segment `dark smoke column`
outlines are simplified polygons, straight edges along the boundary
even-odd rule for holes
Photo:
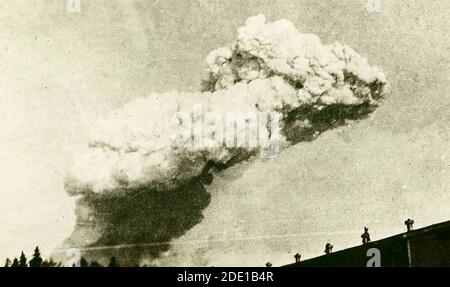
[[[211,182],[210,169],[223,169],[257,153],[260,147],[244,148],[222,147],[213,148],[201,147],[194,148],[173,146],[173,133],[184,123],[174,120],[174,115],[181,111],[189,114],[195,119],[194,106],[202,105],[204,112],[217,112],[276,113],[281,119],[280,146],[284,148],[301,141],[313,140],[322,132],[343,124],[348,120],[359,120],[373,112],[386,92],[386,78],[381,69],[372,66],[351,48],[341,44],[323,45],[316,35],[299,33],[290,21],[282,20],[267,24],[263,15],[248,18],[245,26],[238,29],[237,40],[230,45],[211,52],[207,57],[209,78],[203,82],[203,91],[196,93],[175,92],[151,95],[131,102],[99,122],[93,130],[91,139],[85,151],[78,158],[66,181],[66,190],[70,195],[79,196],[77,208],[77,225],[71,237],[66,240],[65,246],[86,247],[88,257],[114,256],[128,260],[121,264],[135,264],[143,257],[155,258],[163,251],[168,250],[170,240],[183,234],[202,219],[202,210],[208,205],[210,197],[204,186]]]

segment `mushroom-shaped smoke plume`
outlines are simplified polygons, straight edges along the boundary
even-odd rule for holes
[[[196,93],[173,92],[151,95],[145,98],[134,100],[97,123],[86,151],[78,158],[66,181],[66,191],[72,195],[81,195],[77,209],[78,224],[73,234],[66,243],[70,245],[105,245],[153,243],[167,242],[172,238],[179,236],[201,220],[201,211],[209,203],[209,197],[203,185],[210,182],[209,170],[225,168],[257,153],[263,147],[256,145],[237,146],[223,145],[190,145],[196,137],[195,131],[184,138],[184,144],[174,145],[174,134],[186,125],[186,121],[204,120],[205,113],[225,114],[230,113],[256,114],[267,113],[279,119],[279,128],[268,129],[269,138],[279,140],[281,149],[301,141],[312,140],[325,130],[344,124],[346,120],[360,119],[372,112],[386,93],[386,77],[379,67],[372,66],[351,48],[338,42],[324,46],[316,35],[299,33],[290,21],[282,20],[267,24],[264,16],[258,15],[247,20],[246,25],[238,29],[237,39],[230,45],[213,51],[206,57],[208,77],[202,84],[203,91]],[[156,244],[150,255],[156,256],[169,246],[165,244]],[[238,137],[238,133],[228,133],[224,124],[223,134]],[[182,118],[176,116],[181,112],[190,116]],[[195,113],[198,106],[202,108],[202,114]],[[252,136],[252,131],[248,131],[247,139]],[[196,129],[189,126],[188,133]],[[234,138],[230,141],[234,143],[240,139]]]

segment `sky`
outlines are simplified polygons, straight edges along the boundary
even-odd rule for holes
[[[338,41],[349,45],[385,71],[391,86],[391,93],[370,119],[325,133],[314,142],[299,144],[281,153],[277,158],[267,161],[256,159],[237,166],[217,176],[209,190],[212,195],[211,203],[204,212],[205,220],[177,240],[173,252],[183,255],[195,250],[194,262],[186,262],[185,256],[176,256],[179,263],[201,264],[202,260],[218,264],[231,262],[257,264],[272,260],[275,265],[290,262],[297,251],[305,258],[322,254],[326,241],[331,241],[337,250],[359,244],[364,225],[369,226],[372,240],[405,230],[403,221],[409,217],[415,218],[417,228],[449,219],[450,155],[449,136],[450,76],[449,2],[444,0],[428,1],[381,1],[381,13],[368,13],[365,0],[330,1],[209,1],[203,0],[181,1],[170,0],[150,1],[81,1],[81,13],[68,13],[65,0],[0,0],[0,7],[0,172],[0,259],[19,255],[22,249],[29,253],[39,244],[45,256],[71,233],[75,222],[74,201],[62,190],[65,171],[85,143],[88,129],[96,119],[134,99],[156,92],[179,90],[191,91],[199,89],[205,66],[204,59],[208,52],[231,42],[235,36],[235,30],[250,16],[262,13],[271,21],[284,18],[294,23],[299,31],[317,34],[325,44]],[[194,242],[205,233],[218,238],[207,246],[192,248],[183,242]],[[174,263],[172,255],[168,253],[166,265]],[[229,240],[233,231],[240,240]]]

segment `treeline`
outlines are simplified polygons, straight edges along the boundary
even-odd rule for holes
[[[39,247],[36,247],[32,257],[29,261],[22,250],[19,260],[16,256],[12,261],[8,257],[5,262],[4,267],[65,267],[61,262],[56,262],[51,258],[47,260],[43,260],[40,253]],[[89,262],[85,257],[81,257],[79,267],[105,267],[98,262],[94,261]],[[115,257],[111,257],[109,263],[106,267],[120,267]]]

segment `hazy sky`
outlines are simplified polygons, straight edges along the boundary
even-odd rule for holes
[[[250,16],[263,12],[270,21],[285,18],[293,22],[300,31],[315,33],[326,43],[338,40],[352,47],[386,72],[392,91],[388,98],[369,120],[327,133],[312,143],[302,143],[284,152],[277,158],[267,162],[258,160],[234,168],[219,176],[211,188],[212,202],[205,212],[205,220],[180,240],[192,240],[205,233],[220,233],[226,228],[238,228],[241,235],[261,239],[261,243],[242,242],[206,249],[226,252],[228,258],[235,256],[253,264],[251,254],[241,254],[253,243],[258,262],[271,259],[276,265],[287,262],[297,250],[307,257],[320,254],[327,240],[332,241],[336,249],[358,244],[365,224],[369,226],[373,239],[404,230],[403,221],[410,216],[421,226],[450,219],[450,149],[449,142],[450,74],[449,1],[409,0],[381,1],[381,13],[367,13],[365,0],[329,1],[275,0],[259,1],[178,0],[134,1],[81,1],[81,13],[68,13],[65,8],[66,0],[0,0],[0,253],[0,258],[19,255],[22,249],[29,253],[38,244],[46,254],[69,234],[74,225],[73,202],[63,191],[64,170],[86,139],[86,131],[95,119],[135,98],[145,96],[154,91],[197,90],[203,74],[205,56],[211,50],[229,43],[234,39],[235,31]],[[262,238],[273,234],[294,236],[271,240]]]

